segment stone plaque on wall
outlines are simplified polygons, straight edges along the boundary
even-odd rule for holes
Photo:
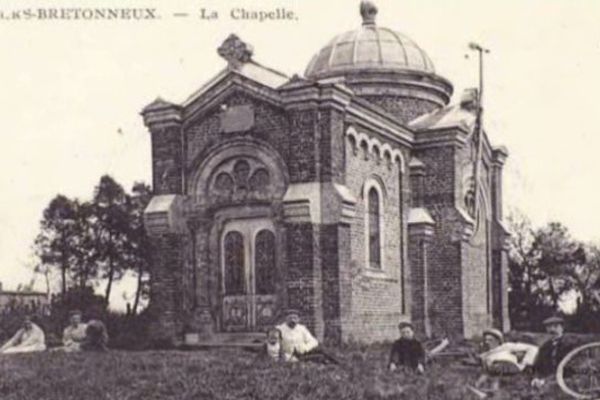
[[[221,113],[220,117],[221,131],[224,133],[230,133],[247,131],[253,127],[254,123],[254,111],[251,105],[241,105],[239,106],[232,106],[227,108]]]

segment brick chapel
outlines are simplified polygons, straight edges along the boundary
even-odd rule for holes
[[[411,320],[420,336],[472,336],[489,326],[508,330],[506,233],[502,223],[502,170],[508,151],[492,145],[485,131],[475,136],[478,104],[472,89],[453,105],[451,82],[436,73],[430,57],[409,36],[376,24],[377,9],[369,0],[361,3],[362,26],[334,37],[311,59],[303,75],[289,77],[254,60],[252,47],[233,34],[217,49],[226,64],[224,69],[180,105],[157,99],[141,111],[151,135],[154,197],[145,212],[145,225],[152,242],[151,293],[152,336],[177,343],[189,334],[209,335],[261,332],[281,319],[281,311],[289,306],[300,310],[304,322],[319,339],[332,343],[355,341],[372,342],[396,338],[398,321]]]

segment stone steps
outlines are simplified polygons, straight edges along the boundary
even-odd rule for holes
[[[216,333],[209,336],[187,334],[183,344],[179,348],[191,350],[195,349],[220,348],[228,347],[237,348],[258,349],[263,346],[265,339],[265,334],[262,332],[237,332],[235,333]]]

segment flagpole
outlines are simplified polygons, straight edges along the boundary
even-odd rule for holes
[[[489,50],[476,43],[472,42],[468,44],[470,49],[477,52],[479,61],[479,78],[478,101],[475,129],[477,136],[477,145],[475,158],[473,175],[474,183],[474,203],[473,210],[475,219],[477,218],[478,206],[480,165],[482,156],[483,136],[483,100],[484,78],[484,71],[483,54],[491,53]]]

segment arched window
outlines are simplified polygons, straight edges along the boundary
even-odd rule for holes
[[[269,230],[261,230],[257,235],[255,241],[255,284],[256,294],[261,295],[275,294],[275,274],[276,270],[275,249],[275,237],[273,232]]]
[[[225,295],[236,295],[245,294],[244,273],[244,243],[243,236],[240,232],[234,231],[229,231],[224,238],[224,273]]]
[[[382,266],[381,261],[381,229],[380,225],[381,217],[380,196],[375,187],[371,187],[368,191],[367,202],[368,246],[368,257],[369,267],[375,269],[381,269]]]

